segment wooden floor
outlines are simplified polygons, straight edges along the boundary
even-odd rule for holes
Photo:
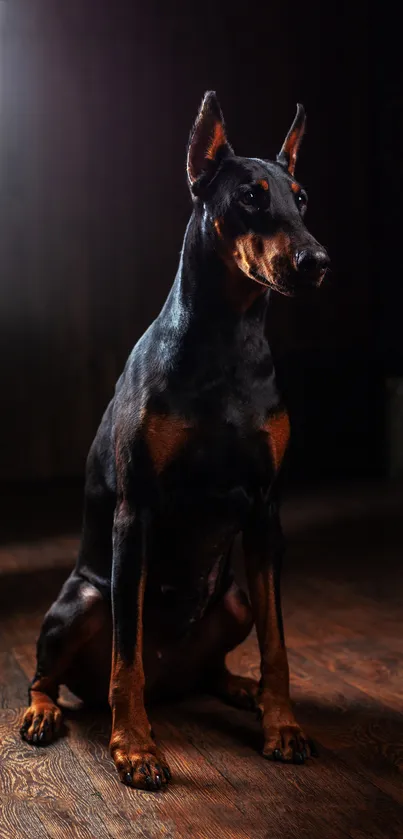
[[[68,735],[47,749],[37,749],[19,741],[18,726],[34,664],[35,640],[43,615],[73,563],[77,547],[76,526],[78,505],[64,523],[59,506],[67,503],[63,494],[35,498],[35,503],[24,509],[30,494],[17,506],[7,497],[15,516],[5,519],[5,534],[0,553],[0,838],[5,839],[141,837],[145,839],[222,839],[286,839],[290,837],[372,839],[403,837],[403,623],[402,619],[403,583],[403,488],[386,487],[361,490],[343,489],[288,501],[283,515],[289,545],[284,578],[284,613],[296,715],[319,745],[320,758],[303,767],[272,764],[259,757],[260,731],[253,715],[227,707],[205,696],[151,711],[154,731],[168,756],[173,774],[172,786],[158,794],[133,791],[120,784],[107,752],[109,716],[71,710],[66,713]],[[231,667],[238,672],[258,673],[258,658],[254,636],[231,656]],[[29,521],[29,530],[22,540],[22,521]]]

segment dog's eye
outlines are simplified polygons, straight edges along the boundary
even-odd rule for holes
[[[258,194],[256,190],[252,188],[249,188],[243,192],[240,199],[243,204],[249,207],[253,208],[258,207],[259,203],[259,198]]]
[[[248,187],[240,194],[240,204],[251,211],[255,210],[264,210],[268,208],[269,200],[268,192],[263,190],[261,185]]]
[[[302,214],[305,210],[307,205],[307,197],[306,193],[302,190],[300,191],[299,191],[295,197],[296,203],[299,210]]]

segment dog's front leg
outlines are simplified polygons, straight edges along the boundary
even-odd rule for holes
[[[144,704],[143,635],[143,605],[147,568],[147,544],[149,525],[148,511],[131,509],[126,501],[121,501],[116,509],[113,532],[112,605],[113,627],[113,643],[111,677],[109,699],[112,712],[112,729],[110,750],[122,782],[132,786],[147,789],[158,789],[171,778],[168,766],[154,743]]]
[[[301,763],[311,755],[312,746],[297,723],[290,704],[288,659],[284,640],[280,593],[280,579],[283,548],[283,540],[277,505],[273,504],[266,504],[262,501],[257,507],[243,533],[243,540],[246,570],[252,607],[257,633],[261,657],[261,678],[258,704],[262,719],[264,735],[263,755],[269,759]]]

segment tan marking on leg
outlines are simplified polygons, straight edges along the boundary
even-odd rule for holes
[[[246,568],[261,657],[261,686],[257,700],[257,706],[261,716],[264,735],[263,755],[269,759],[301,763],[311,755],[309,741],[296,721],[290,704],[288,659],[285,645],[281,633],[280,617],[276,600],[276,589],[273,562],[265,555],[270,545],[245,545]]]
[[[132,665],[123,661],[116,649],[116,644],[113,645],[110,688],[109,698],[112,711],[112,730],[110,744],[110,752],[120,773],[124,770],[131,772],[131,758],[140,755],[142,751],[152,752],[157,751],[151,737],[151,731],[144,704],[144,689],[145,681],[143,663],[143,607],[146,578],[146,574],[143,569],[138,590],[136,638],[134,644],[134,659]]]
[[[136,635],[134,645],[134,658],[131,664],[123,661],[116,649],[115,638],[113,646],[109,701],[112,711],[112,729],[109,749],[122,782],[137,788],[160,789],[170,778],[170,772],[164,757],[158,750],[151,733],[151,728],[144,705],[144,692],[145,682],[143,662],[143,608],[146,579],[146,572],[143,568],[138,590]]]
[[[120,659],[119,655],[113,655],[110,691],[112,710],[112,732],[110,746],[113,755],[116,748],[121,748],[121,743],[129,738],[134,741],[140,750],[145,747],[149,750],[155,748],[151,741],[150,728],[144,705],[144,676],[142,658],[142,653],[136,653],[133,665],[128,665]]]
[[[144,705],[144,676],[141,651],[136,652],[134,663],[128,667],[118,656],[113,657],[110,693],[110,701],[112,708],[112,731],[109,749],[122,782],[134,787],[158,789],[170,779],[170,771],[164,756],[158,749],[153,739],[151,728]]]

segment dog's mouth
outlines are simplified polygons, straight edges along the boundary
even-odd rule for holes
[[[289,270],[286,275],[278,273],[267,276],[259,272],[255,269],[250,269],[249,274],[254,281],[269,289],[273,289],[284,296],[291,297],[301,296],[320,287],[328,270],[325,269],[309,277],[302,279],[298,276],[298,272],[293,270]]]
[[[251,269],[249,273],[254,281],[260,284],[268,289],[273,289],[286,296],[294,296],[296,292],[294,284],[292,287],[288,282],[286,282],[278,279],[274,280],[274,278],[269,278],[260,273],[255,270]]]

